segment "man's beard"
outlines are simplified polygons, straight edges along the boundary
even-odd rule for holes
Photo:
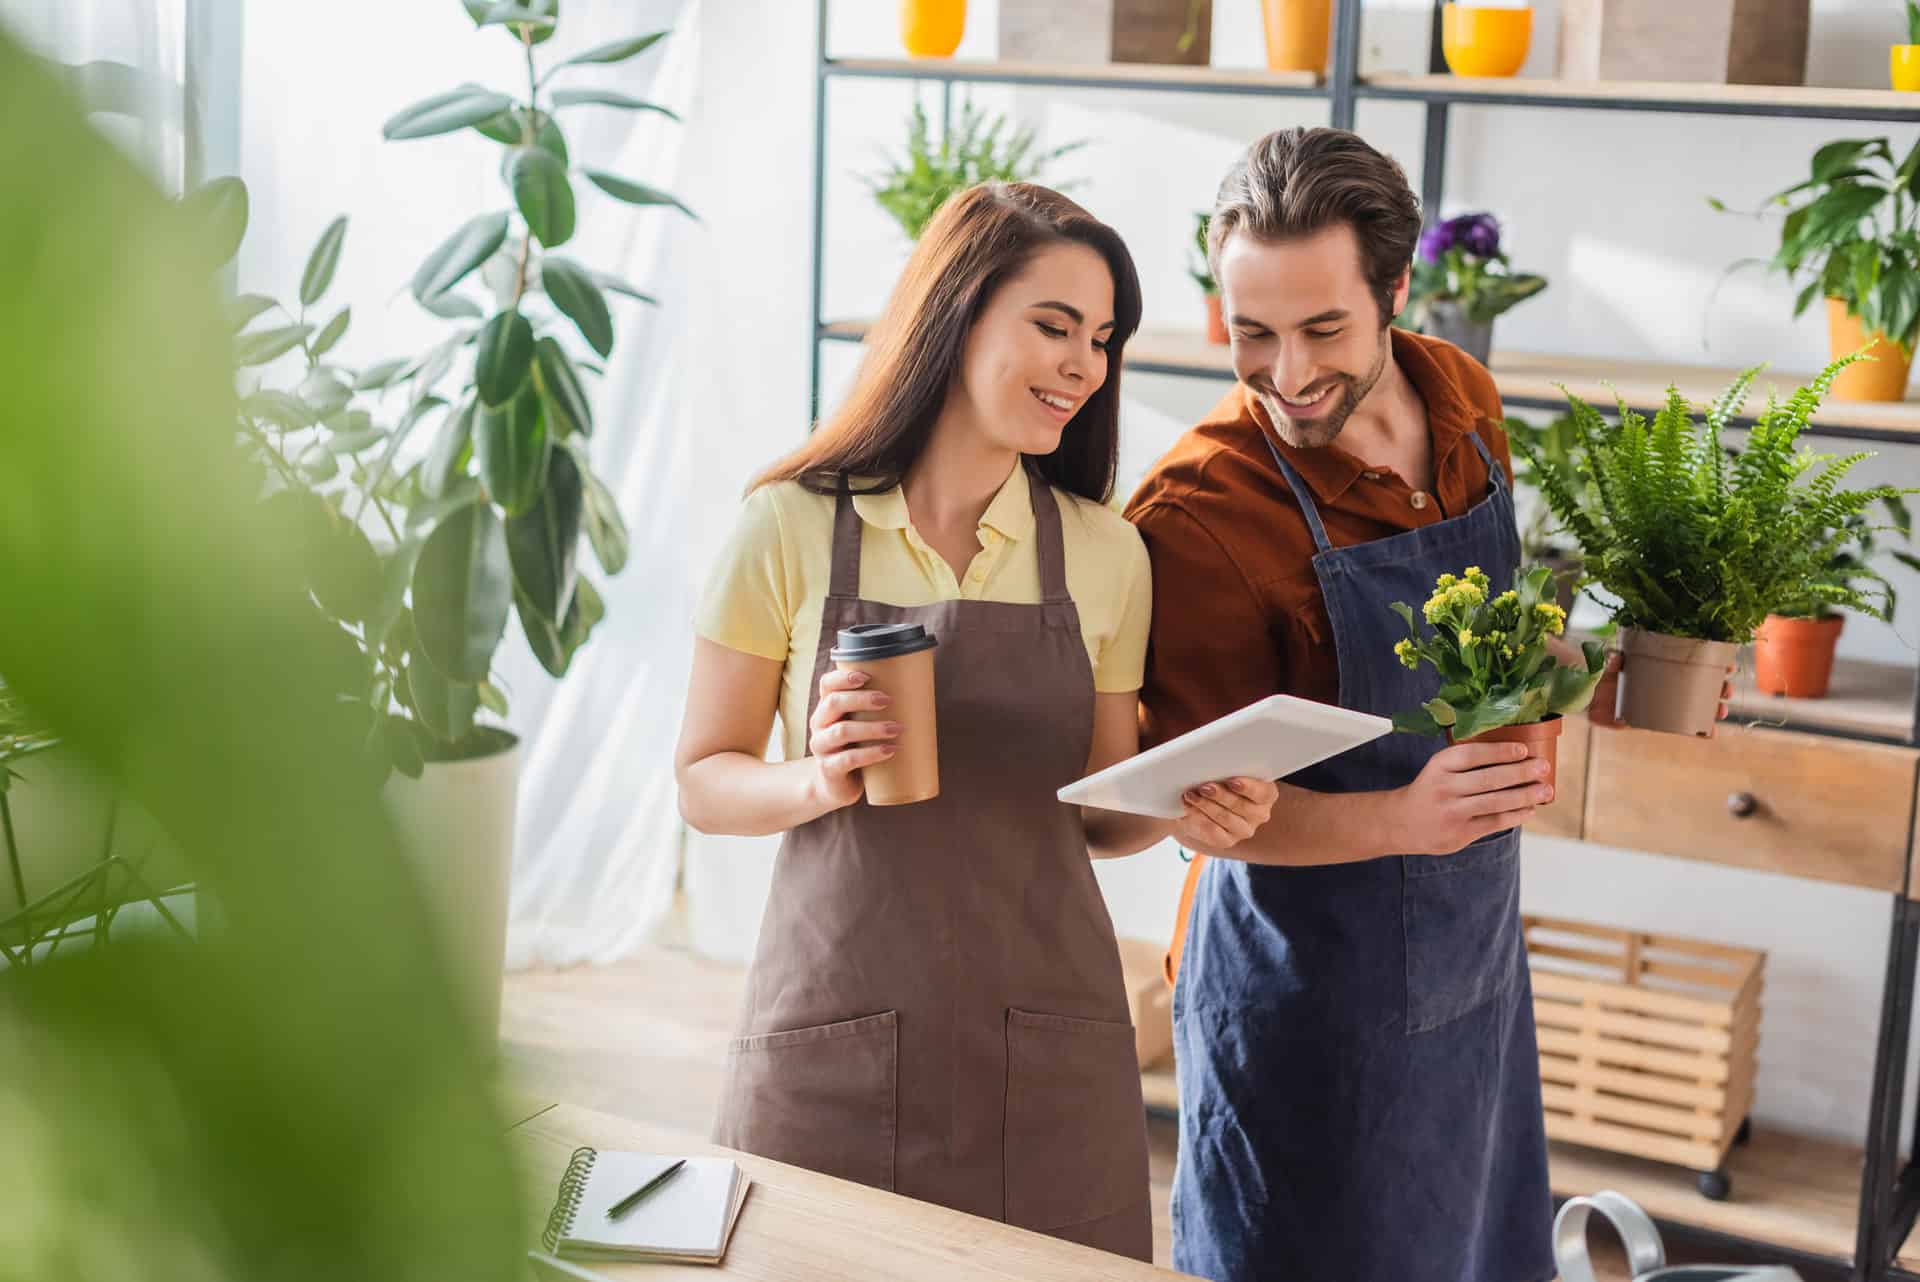
[[[1288,416],[1286,403],[1270,388],[1255,387],[1255,392],[1268,412],[1276,432],[1285,443],[1295,448],[1306,449],[1320,448],[1330,444],[1339,436],[1347,420],[1381,378],[1391,345],[1387,330],[1382,329],[1374,363],[1365,375],[1357,378],[1347,374],[1335,375],[1337,403],[1324,413],[1311,419],[1295,420]]]

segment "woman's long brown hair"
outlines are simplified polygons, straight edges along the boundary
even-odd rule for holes
[[[970,329],[994,293],[1044,247],[1063,242],[1083,243],[1105,258],[1114,282],[1115,327],[1107,344],[1108,376],[1067,424],[1057,450],[1034,461],[1050,483],[1102,504],[1110,498],[1117,464],[1120,376],[1125,343],[1141,322],[1141,291],[1133,262],[1118,233],[1057,192],[1029,183],[985,183],[951,196],[926,228],[867,343],[868,348],[845,404],[814,431],[805,445],[758,476],[748,490],[793,479],[815,492],[834,493],[841,475],[876,478],[876,491],[896,487],[923,449],[959,372]]]

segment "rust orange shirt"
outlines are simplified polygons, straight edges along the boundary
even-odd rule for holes
[[[1393,470],[1376,468],[1336,445],[1299,450],[1280,441],[1258,400],[1240,384],[1154,466],[1125,509],[1145,540],[1156,585],[1142,699],[1142,748],[1154,746],[1275,692],[1331,703],[1338,702],[1338,669],[1325,605],[1312,565],[1315,544],[1302,512],[1261,436],[1268,436],[1312,489],[1330,539],[1337,548],[1367,542],[1460,515],[1486,495],[1487,469],[1468,436],[1476,431],[1511,479],[1511,464],[1499,397],[1490,373],[1454,346],[1393,329],[1393,357],[1426,403],[1434,472],[1432,492],[1417,492]],[[1397,620],[1384,616],[1379,624],[1383,646],[1399,635]]]
[[[1259,401],[1240,384],[1153,467],[1125,510],[1147,544],[1155,587],[1141,708],[1141,747],[1151,747],[1277,692],[1334,704],[1338,701],[1338,665],[1326,607],[1312,565],[1315,545],[1304,515],[1262,438],[1270,439],[1310,487],[1334,547],[1364,543],[1460,515],[1485,497],[1489,471],[1468,435],[1478,433],[1510,479],[1511,465],[1500,400],[1490,373],[1458,348],[1397,329],[1392,330],[1393,357],[1425,402],[1432,443],[1433,489],[1418,492],[1392,469],[1376,468],[1338,446],[1299,450],[1280,441]],[[1194,890],[1204,859],[1197,856],[1189,867],[1165,965],[1169,983],[1176,977]],[[1379,620],[1380,645],[1389,647],[1402,625],[1390,616]]]

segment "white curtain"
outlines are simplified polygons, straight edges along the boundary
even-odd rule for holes
[[[607,616],[557,684],[542,671],[515,630],[501,660],[524,750],[509,928],[508,967],[609,961],[629,953],[657,929],[671,908],[682,842],[671,763],[691,645],[688,626],[695,588],[685,544],[694,506],[706,496],[694,469],[703,445],[681,412],[689,274],[687,244],[705,231],[677,213],[604,204],[583,213],[581,243],[568,251],[585,263],[614,272],[661,300],[658,308],[618,302],[617,342],[596,401],[595,468],[615,495],[631,531],[631,556],[624,572],[610,579],[588,560],[581,563],[605,596]],[[702,28],[700,0],[573,2],[567,7],[563,35],[586,43],[671,27],[660,53],[621,67],[608,83],[689,116],[699,75]],[[685,127],[651,113],[600,112],[569,134],[573,152],[656,188],[683,195]]]

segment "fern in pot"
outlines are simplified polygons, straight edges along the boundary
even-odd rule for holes
[[[1730,456],[1721,441],[1728,423],[1744,406],[1758,369],[1748,370],[1699,417],[1674,388],[1652,421],[1620,402],[1618,427],[1610,427],[1592,406],[1568,394],[1576,437],[1569,459],[1556,459],[1515,438],[1556,518],[1581,544],[1589,578],[1612,597],[1623,657],[1617,719],[1634,727],[1697,736],[1713,734],[1726,675],[1768,615],[1790,602],[1813,600],[1884,616],[1881,608],[1852,585],[1824,577],[1829,560],[1854,538],[1849,525],[1875,504],[1904,492],[1888,487],[1842,489],[1846,475],[1867,453],[1833,457],[1802,451],[1797,441],[1840,371],[1858,357],[1836,361],[1783,402],[1771,397],[1738,456]]]
[[[1762,693],[1797,698],[1825,698],[1830,685],[1837,644],[1845,623],[1845,613],[1814,592],[1771,612],[1757,633],[1754,653],[1756,686]],[[1818,586],[1856,590],[1878,605],[1880,616],[1891,620],[1896,607],[1896,590],[1875,567],[1880,535],[1891,533],[1910,540],[1912,525],[1911,513],[1903,499],[1889,495],[1882,504],[1887,523],[1877,526],[1866,512],[1848,519],[1846,541],[1833,553],[1819,575]],[[1910,569],[1920,571],[1920,559],[1905,551],[1889,549],[1888,555]]]

